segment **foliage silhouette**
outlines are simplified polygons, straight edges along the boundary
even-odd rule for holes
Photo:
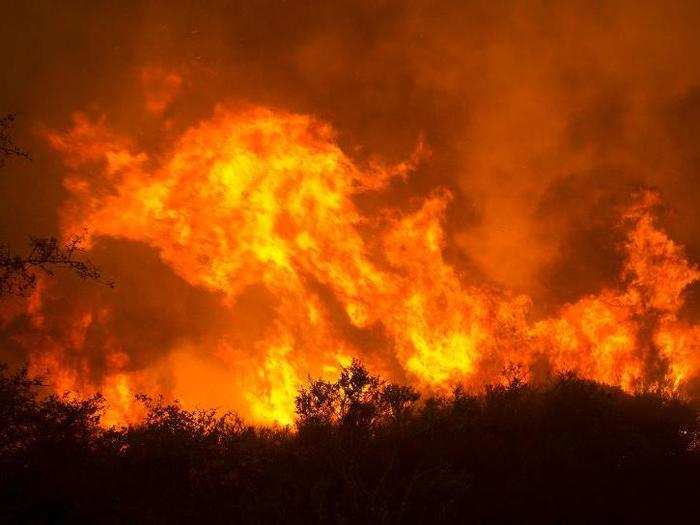
[[[39,272],[52,276],[55,268],[66,268],[81,278],[91,280],[113,287],[115,283],[104,276],[100,270],[82,255],[81,245],[84,239],[80,236],[75,236],[63,243],[54,237],[29,237],[29,250],[26,255],[13,252],[6,244],[0,243],[0,297],[10,295],[24,295],[36,287]],[[12,136],[12,132],[16,118],[14,113],[0,117],[0,168],[4,167],[7,159],[13,157],[20,157],[30,160],[29,153],[16,145]]]
[[[353,360],[350,366],[342,368],[339,379],[333,383],[321,380],[310,380],[307,387],[301,388],[296,399],[297,424],[302,428],[314,425],[338,425],[342,427],[367,429],[379,422],[400,419],[409,412],[421,395],[411,387],[387,383],[366,370],[359,361]]]
[[[102,272],[90,261],[82,256],[83,251],[80,247],[84,238],[77,236],[62,244],[55,237],[40,238],[30,237],[29,252],[25,255],[20,255],[12,252],[8,246],[0,244],[0,297],[4,295],[24,295],[29,291],[35,288],[38,281],[39,272],[52,276],[57,268],[67,269],[82,279],[92,280],[110,287],[114,287],[114,282],[103,276]]]
[[[26,159],[30,159],[28,152],[27,152],[15,144],[12,136],[12,132],[16,118],[16,114],[11,113],[0,117],[0,167],[4,166],[7,159],[13,157],[22,157]]]
[[[3,369],[0,384],[0,519],[11,522],[174,523],[368,522],[579,523],[601,522],[679,522],[697,519],[697,477],[700,472],[697,413],[679,398],[661,393],[627,394],[616,388],[564,374],[536,386],[514,376],[506,385],[494,385],[475,395],[458,386],[451,395],[431,397],[420,402],[414,389],[389,383],[369,373],[359,362],[352,362],[335,382],[311,381],[299,391],[297,429],[252,427],[233,414],[202,410],[186,410],[178,404],[140,396],[145,415],[140,423],[124,428],[104,428],[98,423],[105,404],[100,396],[81,401],[69,396],[46,395],[42,381]]]

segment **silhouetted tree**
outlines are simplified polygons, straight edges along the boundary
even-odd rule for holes
[[[12,135],[16,115],[11,113],[4,116],[0,117],[0,167],[3,167],[8,157],[16,156],[29,159],[29,154],[24,150],[17,146],[14,141]]]
[[[420,403],[414,389],[388,383],[368,372],[359,362],[352,362],[335,382],[311,380],[297,398],[299,430],[246,426],[238,417],[209,410],[186,410],[177,403],[140,396],[145,415],[140,422],[123,428],[104,428],[97,423],[105,404],[99,395],[82,401],[70,396],[47,395],[40,381],[0,368],[0,521],[15,523],[298,523],[321,522],[347,523],[450,522],[491,523],[567,523],[618,522],[691,523],[697,521],[697,478],[700,473],[697,412],[681,399],[658,392],[634,395],[565,373],[544,384],[530,385],[516,374],[507,382],[473,394],[458,386],[451,395],[432,397]]]
[[[55,270],[61,268],[69,270],[81,278],[97,281],[110,287],[114,286],[113,281],[104,277],[101,271],[87,259],[83,257],[84,253],[80,246],[82,241],[81,237],[77,236],[62,244],[55,238],[30,238],[28,254],[23,255],[15,254],[5,245],[0,245],[0,296],[7,295],[22,295],[36,286],[39,272],[49,275],[53,275]]]
[[[39,271],[51,276],[55,268],[65,268],[82,278],[96,281],[112,287],[114,282],[104,277],[100,270],[87,259],[80,247],[83,237],[75,236],[63,244],[53,237],[29,237],[29,251],[25,254],[14,253],[6,244],[0,244],[0,297],[7,295],[22,295],[36,286]],[[15,144],[11,133],[15,122],[16,114],[9,114],[0,118],[0,167],[3,167],[7,158],[15,156],[30,159],[29,154]]]
[[[370,374],[359,361],[353,360],[350,366],[341,368],[340,375],[337,381],[333,383],[321,380],[310,380],[308,386],[301,388],[296,399],[296,411],[299,425],[318,424],[331,424],[336,423],[344,426],[368,428],[378,421],[382,421],[389,417],[400,418],[410,410],[420,396],[413,388],[385,382],[377,376]]]
[[[114,286],[113,281],[104,277],[101,271],[87,259],[82,257],[84,252],[80,248],[82,238],[77,236],[62,244],[55,238],[30,238],[28,254],[23,255],[15,254],[5,245],[0,245],[0,296],[7,295],[22,295],[35,287],[40,272],[52,276],[57,268],[68,269],[81,278],[97,281],[110,287]]]

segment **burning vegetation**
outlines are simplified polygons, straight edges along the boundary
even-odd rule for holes
[[[136,364],[114,323],[109,303],[80,304],[52,315],[47,312],[60,297],[49,280],[32,291],[25,310],[16,309],[4,322],[23,316],[29,321],[13,337],[29,358],[30,371],[55,378],[57,391],[101,392],[107,397],[109,423],[135,421],[135,394],[142,391],[164,394],[194,404],[201,400],[200,389],[216,390],[209,403],[236,410],[257,422],[291,424],[296,392],[308,374],[332,374],[358,355],[387,376],[404,379],[424,393],[447,392],[459,383],[476,390],[497,380],[502,369],[516,363],[535,381],[567,370],[633,392],[654,388],[690,394],[700,371],[698,327],[680,318],[685,290],[699,278],[700,272],[656,222],[661,202],[657,192],[641,189],[617,210],[622,263],[615,284],[566,304],[549,317],[536,319],[530,314],[532,298],[492,285],[469,283],[445,257],[446,239],[444,224],[453,197],[448,189],[437,187],[408,212],[388,206],[367,214],[354,202],[357,196],[384,191],[408,176],[428,153],[421,144],[411,159],[395,165],[357,164],[338,147],[331,127],[310,117],[256,107],[234,108],[219,105],[212,116],[178,133],[166,133],[157,154],[139,150],[134,141],[111,130],[106,121],[76,114],[70,129],[45,133],[52,148],[59,153],[68,172],[63,182],[69,197],[61,208],[61,229],[67,239],[89,228],[86,249],[106,238],[127,240],[150,246],[170,270],[189,285],[212,293],[229,324],[225,332],[209,335],[206,318],[199,322],[208,348],[199,359],[204,375],[210,366],[226,372],[206,380],[221,384],[204,386],[190,371],[194,354],[203,352],[174,342],[171,358]],[[174,377],[175,386],[161,387],[163,374]]]
[[[688,513],[698,466],[698,410],[700,400],[700,68],[695,62],[700,11],[695,2],[572,2],[410,1],[295,3],[179,0],[58,9],[49,1],[14,6],[0,17],[0,50],[8,82],[0,83],[0,113],[0,282],[0,404],[0,519],[125,522],[280,521],[291,511],[297,521],[473,521],[589,522],[603,514],[623,523],[630,516],[668,521]],[[66,472],[60,480],[47,479],[46,472]]]
[[[144,417],[129,427],[106,429],[99,423],[105,400],[99,395],[86,399],[41,395],[41,381],[31,379],[25,373],[0,375],[0,498],[2,519],[24,522],[244,523],[375,522],[456,522],[468,517],[473,523],[589,523],[601,518],[625,522],[683,522],[697,517],[696,478],[700,463],[697,412],[681,400],[658,393],[628,394],[617,388],[563,374],[535,387],[517,375],[474,396],[459,387],[447,395],[420,400],[415,388],[385,382],[354,361],[333,380],[309,380],[296,397],[296,430],[248,426],[235,415],[206,410],[187,410],[179,405],[139,395]]]

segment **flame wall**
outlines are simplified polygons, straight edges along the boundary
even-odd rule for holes
[[[3,24],[3,54],[8,80],[0,89],[10,108],[24,114],[17,138],[36,158],[30,166],[14,163],[3,172],[2,235],[17,245],[26,234],[89,232],[90,256],[119,283],[115,291],[76,282],[68,276],[43,282],[28,300],[5,302],[0,320],[0,353],[9,362],[29,362],[35,373],[49,370],[58,390],[104,391],[110,402],[109,423],[137,417],[131,395],[141,390],[179,398],[187,404],[232,408],[257,421],[290,423],[296,386],[309,375],[330,375],[355,355],[386,376],[435,392],[460,381],[476,387],[498,379],[503,366],[520,362],[536,380],[563,368],[631,389],[663,385],[697,397],[700,371],[697,286],[699,150],[695,139],[700,113],[700,68],[692,59],[699,12],[694,3],[576,2],[555,6],[540,2],[353,3],[318,6],[254,2],[245,6],[142,3],[62,10],[48,2],[14,8]]]

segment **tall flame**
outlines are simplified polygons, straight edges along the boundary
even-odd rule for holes
[[[357,164],[339,148],[332,128],[314,118],[259,107],[240,108],[221,105],[211,117],[187,129],[156,155],[141,150],[133,141],[110,130],[105,120],[77,114],[69,131],[48,133],[48,139],[70,172],[63,181],[69,196],[60,215],[65,236],[88,228],[91,243],[100,238],[124,239],[149,245],[184,282],[217,295],[222,309],[230,311],[245,294],[265,296],[271,305],[263,325],[251,329],[232,315],[230,329],[203,349],[185,341],[177,343],[157,362],[142,366],[133,363],[118,331],[112,329],[108,305],[75,305],[62,320],[49,319],[42,302],[56,291],[44,281],[26,304],[32,328],[16,338],[28,351],[35,371],[51,370],[58,390],[103,391],[110,404],[107,423],[127,422],[138,416],[132,393],[164,390],[163,373],[170,377],[168,394],[195,403],[205,400],[240,411],[259,422],[292,423],[295,391],[308,375],[332,375],[355,354],[386,375],[402,375],[424,391],[442,390],[459,381],[476,387],[497,379],[505,365],[519,362],[532,372],[543,367],[550,371],[573,369],[588,377],[634,389],[657,384],[679,389],[700,373],[700,328],[679,319],[684,290],[700,277],[697,267],[686,260],[683,250],[654,224],[658,194],[644,191],[620,216],[620,227],[626,230],[625,263],[617,285],[564,306],[555,317],[531,321],[530,298],[490,286],[467,283],[444,257],[445,239],[444,218],[452,197],[448,189],[436,188],[412,213],[390,208],[363,214],[354,198],[360,194],[385,191],[394,180],[407,176],[424,153],[396,166]],[[95,373],[84,349],[89,330],[102,330],[103,371]],[[151,111],[161,113],[171,91],[148,102]],[[165,86],[175,90],[181,83],[173,78]]]

